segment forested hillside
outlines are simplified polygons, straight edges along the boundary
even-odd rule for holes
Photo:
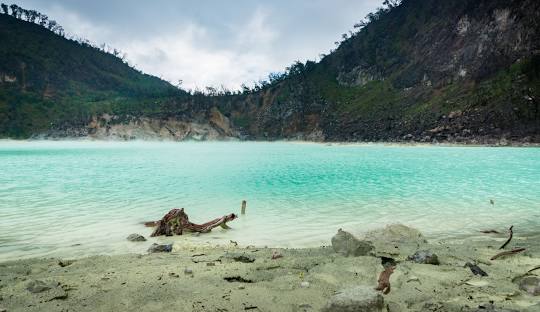
[[[0,128],[1,136],[21,138],[32,136],[49,137],[82,136],[125,139],[150,138],[179,140],[236,137],[244,139],[298,139],[322,141],[407,141],[481,143],[496,144],[540,142],[540,2],[533,0],[465,0],[449,1],[427,0],[386,1],[380,9],[363,19],[337,43],[336,49],[317,62],[294,63],[282,74],[273,74],[268,81],[238,92],[218,91],[209,87],[206,92],[189,93],[128,66],[116,52],[108,53],[85,42],[65,39],[60,30],[11,14],[0,15]]]

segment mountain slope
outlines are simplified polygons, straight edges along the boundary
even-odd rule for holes
[[[496,144],[540,142],[540,2],[533,0],[404,0],[401,5],[371,14],[367,25],[342,42],[337,49],[318,62],[297,63],[290,67],[285,75],[253,90],[246,90],[241,94],[203,95],[183,92],[156,78],[137,72],[112,55],[65,39],[33,24],[0,15],[0,41],[9,43],[0,47],[0,77],[4,77],[0,85],[0,135],[20,137],[39,135],[46,137],[71,136],[89,136],[99,138],[163,138],[175,140],[235,137],[250,139],[299,139],[323,141],[397,141],[452,142]]]
[[[179,91],[168,83],[155,77],[143,74],[125,64],[121,59],[85,44],[66,39],[36,24],[20,20],[8,15],[0,14],[0,104],[0,134],[15,137],[25,137],[33,133],[48,129],[51,124],[74,123],[81,121],[86,122],[92,114],[115,110],[131,105],[136,106],[152,103],[163,98],[178,95]]]
[[[381,14],[358,33],[342,43],[336,51],[323,59],[320,63],[301,66],[294,75],[254,96],[247,108],[241,104],[231,112],[251,121],[248,132],[255,136],[315,138],[334,141],[392,141],[399,140],[495,143],[501,139],[540,142],[540,113],[538,100],[540,89],[540,3],[536,1],[489,1],[463,0],[450,2],[431,0],[406,0],[399,6]]]

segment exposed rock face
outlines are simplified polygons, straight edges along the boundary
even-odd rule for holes
[[[357,256],[365,256],[370,254],[373,249],[371,242],[367,241],[363,241],[356,238],[351,234],[343,230],[339,229],[337,234],[333,236],[331,240],[332,246],[335,252],[343,255],[347,257],[350,256],[356,257]]]
[[[329,300],[327,304],[322,310],[324,312],[376,312],[383,311],[384,305],[384,300],[382,296],[371,287],[365,286],[357,286],[355,287],[347,288],[340,291]]]
[[[161,140],[178,141],[193,140],[197,141],[208,140],[225,140],[238,138],[239,133],[232,128],[227,118],[219,113],[220,112],[214,109],[211,119],[207,122],[185,121],[174,118],[160,119],[156,118],[125,116],[111,116],[107,114],[98,117],[94,116],[89,124],[73,125],[69,125],[56,128],[33,137],[39,139],[78,138],[84,138],[108,140]]]

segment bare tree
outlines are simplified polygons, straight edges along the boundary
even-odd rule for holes
[[[18,12],[19,8],[19,6],[15,4],[12,4],[9,6],[12,11],[11,14],[13,17],[17,17]]]
[[[9,14],[8,7],[6,4],[2,3],[0,5],[2,9],[4,15],[5,14]]]

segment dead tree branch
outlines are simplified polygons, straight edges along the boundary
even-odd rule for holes
[[[197,224],[190,222],[188,217],[183,208],[179,209],[173,209],[166,214],[162,219],[158,221],[146,222],[145,225],[150,227],[154,226],[156,227],[154,231],[151,235],[153,237],[163,235],[170,236],[174,234],[178,235],[182,235],[184,231],[205,233],[210,232],[213,228],[221,226],[226,229],[229,228],[226,223],[232,221],[238,217],[233,213],[210,221],[202,224]]]

